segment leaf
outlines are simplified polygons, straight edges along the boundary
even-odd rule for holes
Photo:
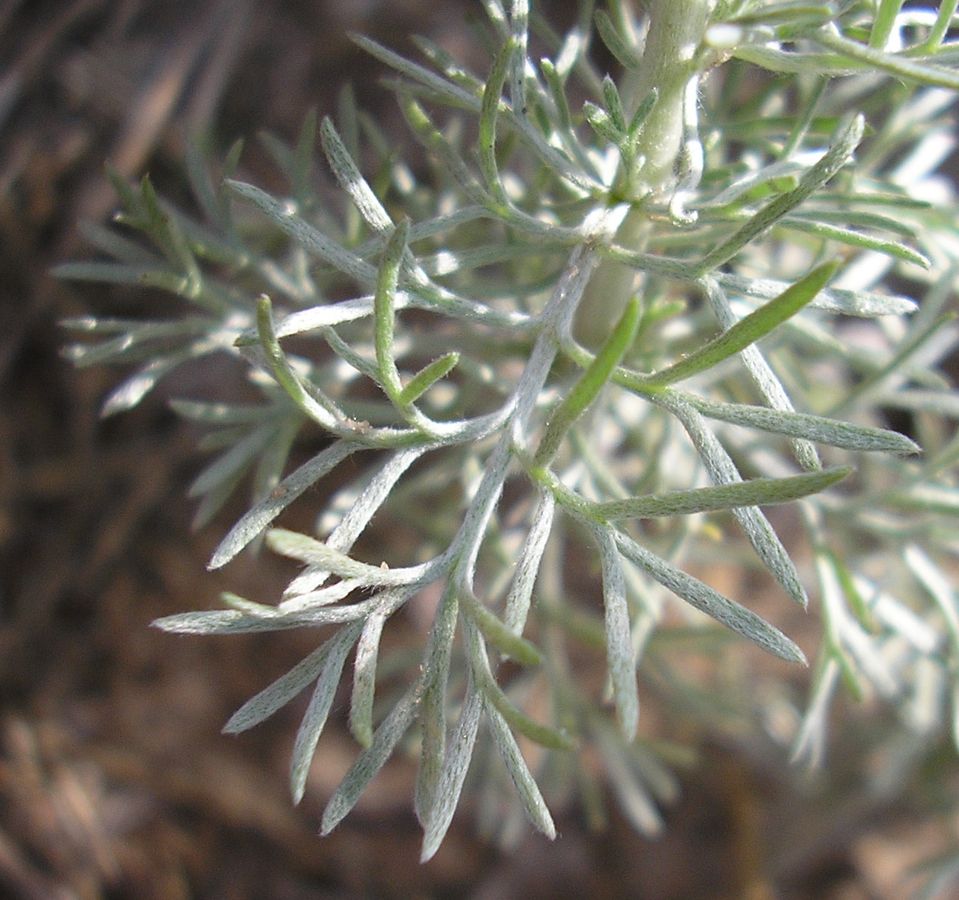
[[[460,597],[465,612],[490,644],[503,654],[521,665],[530,666],[540,665],[543,660],[542,654],[535,645],[515,633],[468,590],[462,590]]]
[[[553,62],[547,58],[542,58],[540,62],[540,68],[546,81],[558,118],[558,123],[564,132],[571,133],[573,129],[572,116],[565,92],[565,83]]]
[[[423,662],[422,673],[423,690],[418,715],[421,732],[421,743],[414,801],[417,817],[423,825],[429,819],[434,804],[446,746],[446,694],[450,668],[450,661],[459,608],[458,591],[448,583],[435,616]]]
[[[392,492],[399,480],[412,464],[432,448],[426,445],[401,449],[392,454],[358,494],[352,493],[343,517],[330,533],[325,543],[329,547],[342,553],[347,553]],[[291,582],[284,592],[287,599],[280,605],[284,607],[298,595],[307,593],[326,580],[330,572],[320,566],[310,566]]]
[[[407,384],[401,391],[398,397],[398,402],[403,406],[414,403],[437,382],[446,376],[459,363],[460,355],[456,352],[449,352],[435,359],[420,370]]]
[[[373,736],[372,717],[377,662],[380,638],[387,616],[385,612],[375,612],[368,617],[365,623],[356,648],[353,685],[349,719],[350,729],[355,739],[365,748],[371,745]]]
[[[182,399],[171,399],[169,403],[170,408],[178,415],[186,419],[204,424],[217,426],[236,425],[246,425],[262,421],[268,414],[267,408],[261,405],[245,404],[208,403]]]
[[[517,49],[511,56],[509,77],[511,106],[520,114],[525,116],[527,104],[526,97],[526,74],[528,43],[529,17],[529,0],[513,0],[511,8],[510,22],[511,26],[511,39]]]
[[[416,713],[420,698],[420,685],[418,681],[406,693],[375,731],[372,744],[360,754],[327,804],[322,819],[321,834],[325,836],[330,833],[353,808],[367,785],[388,760],[396,746],[411,724]]]
[[[261,295],[257,303],[257,328],[261,347],[274,379],[303,413],[328,430],[335,432],[341,422],[347,418],[332,400],[298,373],[280,346],[273,323],[272,304],[268,296]]]
[[[386,394],[395,405],[400,406],[399,398],[402,392],[402,385],[396,365],[393,346],[395,321],[394,300],[401,266],[408,242],[409,224],[404,218],[394,229],[385,248],[378,272],[374,299],[375,349],[379,380]]]
[[[152,625],[168,633],[204,635],[250,633],[276,631],[301,627],[306,623],[303,618],[281,618],[253,616],[237,610],[214,610],[181,613],[159,618],[153,621]]]
[[[534,466],[543,467],[551,462],[568,430],[593,402],[635,340],[641,316],[641,307],[638,299],[633,297],[629,301],[619,321],[601,349],[573,387],[551,415],[533,460]]]
[[[515,634],[521,634],[524,629],[537,576],[551,530],[555,508],[555,500],[549,491],[541,491],[537,504],[532,516],[529,530],[520,553],[511,585],[506,599],[504,617],[505,625]]]
[[[275,518],[291,503],[316,482],[335,468],[338,464],[361,448],[344,441],[338,441],[322,451],[281,481],[268,497],[251,508],[231,529],[218,546],[208,564],[208,569],[217,569],[226,564],[254,539]]]
[[[274,607],[252,603],[234,595],[224,594],[223,600],[236,608],[229,610],[198,611],[177,614],[159,618],[150,624],[170,633],[191,634],[232,634],[266,632],[344,623],[363,619],[381,606],[381,600],[377,597],[349,605],[328,606],[322,603],[293,612],[287,612]],[[358,583],[342,582],[334,586],[339,594],[338,599],[359,587]]]
[[[251,430],[243,439],[233,442],[225,452],[219,456],[198,475],[188,490],[188,496],[192,497],[201,496],[214,488],[219,484],[246,470],[276,435],[276,429],[272,423]]]
[[[871,69],[882,71],[899,79],[924,85],[959,91],[959,73],[941,66],[917,62],[898,54],[892,54],[867,46],[841,36],[832,23],[816,32],[814,39],[823,46],[859,63],[863,63]]]
[[[858,291],[826,287],[810,302],[809,307],[847,315],[867,317],[891,315],[904,315],[914,313],[918,307],[914,301],[905,297],[893,296],[867,291]],[[718,284],[731,294],[740,294],[761,299],[772,299],[790,286],[786,282],[769,279],[753,279],[725,273],[715,273],[713,277]]]
[[[98,250],[119,262],[134,266],[158,267],[162,265],[162,258],[139,242],[128,238],[119,233],[116,229],[107,227],[91,222],[78,223],[78,229],[86,241]],[[67,263],[53,268],[52,272],[56,277],[62,266],[73,267],[77,263]]]
[[[885,254],[926,269],[931,267],[930,259],[907,245],[897,242],[882,239],[847,228],[843,228],[820,221],[807,221],[802,219],[787,217],[779,223],[779,227],[809,233],[826,240],[832,241]]]
[[[555,839],[556,833],[554,823],[541,793],[503,716],[492,703],[486,703],[486,713],[491,735],[517,791],[527,816],[534,826],[551,840]]]
[[[294,193],[302,205],[306,206],[313,192],[312,183],[317,126],[317,112],[315,107],[309,110],[304,118],[293,154],[291,172],[291,177]]]
[[[106,418],[120,412],[126,412],[133,408],[157,385],[160,380],[184,363],[204,355],[212,349],[199,342],[179,352],[157,357],[122,382],[108,395],[101,409],[101,417]]]
[[[639,706],[635,653],[632,643],[632,635],[626,597],[626,588],[622,565],[612,534],[608,529],[597,527],[592,530],[600,551],[602,574],[607,662],[612,688],[613,698],[623,736],[629,742],[635,739],[638,726]]]
[[[500,179],[496,157],[496,125],[503,88],[514,57],[518,49],[516,38],[509,38],[494,58],[492,68],[483,93],[478,127],[479,131],[478,147],[480,168],[487,186],[497,204],[508,208],[510,204]]]
[[[227,224],[223,212],[223,207],[221,201],[210,177],[208,162],[198,140],[192,139],[187,142],[185,157],[186,171],[193,194],[208,221],[217,225],[221,228]]]
[[[355,587],[398,587],[422,585],[435,578],[438,570],[444,570],[448,565],[447,557],[439,556],[425,563],[404,567],[391,568],[384,562],[379,567],[358,561],[324,543],[302,534],[282,529],[273,529],[267,533],[266,543],[275,552],[320,568],[344,579],[352,580]],[[310,593],[297,595],[284,602],[279,609],[285,614],[310,603]]]
[[[805,608],[808,604],[808,597],[793,563],[772,527],[760,510],[752,506],[732,508],[732,513],[739,522],[760,559],[793,600]],[[704,463],[711,479],[717,485],[738,482],[742,479],[735,464],[718,439],[706,426],[700,414],[671,391],[655,396],[656,401],[672,412],[680,420]]]
[[[635,140],[641,133],[646,121],[653,110],[658,100],[658,89],[654,86],[637,106],[628,125],[628,135],[631,141]]]
[[[294,804],[298,804],[302,799],[310,766],[319,737],[325,725],[332,702],[341,677],[346,658],[362,630],[362,623],[355,623],[344,628],[328,641],[329,649],[308,707],[297,733],[291,758],[290,785]]]
[[[743,226],[704,257],[699,266],[699,274],[707,274],[731,259],[742,249],[769,229],[780,219],[802,203],[827,182],[850,160],[863,135],[864,129],[864,117],[857,115],[846,123],[840,130],[833,143],[819,161],[803,174],[796,188],[777,197],[764,206]]]
[[[758,478],[727,484],[682,491],[672,491],[632,498],[596,503],[593,507],[597,514],[608,520],[680,515],[727,509],[738,506],[756,506],[786,503],[824,490],[846,477],[854,470],[850,467],[839,467],[821,471],[779,478]]]
[[[594,22],[598,33],[603,43],[617,61],[627,70],[641,68],[641,60],[635,51],[620,34],[606,10],[597,10],[594,15]]]
[[[839,263],[828,263],[816,268],[777,297],[748,315],[699,348],[675,363],[649,376],[638,376],[636,383],[649,390],[656,390],[705,371],[756,342],[796,313],[810,302],[834,275]]]
[[[793,411],[793,404],[781,381],[770,364],[754,343],[741,352],[740,358],[759,394],[766,404],[774,409],[789,412]],[[718,320],[723,328],[732,328],[738,320],[729,303],[724,291],[709,277],[703,280],[707,297]],[[791,442],[793,455],[802,468],[812,471],[821,470],[822,464],[814,445],[806,439],[798,438]]]
[[[360,259],[333,240],[320,232],[298,215],[295,204],[279,201],[255,186],[229,179],[226,184],[233,192],[252,203],[283,231],[308,252],[321,259],[365,286],[372,286],[375,281],[375,269],[368,263]]]
[[[617,128],[615,122],[608,112],[590,101],[585,101],[583,107],[583,113],[587,122],[598,136],[615,146],[623,147],[625,139],[625,134]]]
[[[780,631],[759,616],[690,575],[680,570],[650,552],[622,533],[615,533],[616,542],[623,555],[646,572],[655,580],[692,606],[771,653],[787,661],[806,664],[806,658],[800,648]]]
[[[908,456],[921,452],[920,447],[908,437],[892,431],[794,411],[786,412],[765,407],[721,402],[684,394],[683,399],[705,416],[738,425],[805,439],[845,449],[872,452],[889,452]],[[896,394],[883,401],[894,405]]]
[[[477,629],[468,618],[464,624],[470,669],[478,687],[483,693],[487,705],[491,704],[503,717],[511,727],[540,745],[554,749],[568,750],[574,748],[574,743],[565,730],[552,728],[536,722],[515,706],[498,685],[492,673],[484,646]]]
[[[393,228],[392,220],[377,196],[360,171],[343,142],[329,117],[324,117],[320,127],[321,143],[331,169],[339,184],[351,199],[365,222],[377,233],[384,233]]]
[[[473,175],[469,168],[447,139],[434,124],[421,105],[411,97],[401,96],[401,106],[405,119],[421,144],[443,164],[469,200],[473,203],[486,208],[492,205],[493,200]]]
[[[318,677],[325,663],[331,648],[329,639],[286,673],[247,701],[234,713],[223,727],[223,733],[232,734],[240,733],[251,728],[267,719],[293,699]]]
[[[616,84],[610,76],[606,75],[603,80],[602,84],[604,100],[606,105],[606,109],[616,129],[625,134],[627,128],[625,113],[622,101]]]
[[[607,735],[604,730],[598,730],[597,737],[602,753],[603,762],[607,771],[611,789],[624,814],[638,832],[649,837],[657,837],[663,831],[663,820],[655,802],[630,756],[631,747],[625,746],[612,735]]]
[[[456,84],[384,47],[378,43],[362,35],[350,34],[351,39],[367,52],[382,62],[406,76],[426,86],[445,103],[455,108],[468,109],[478,113],[480,106],[480,101],[478,97]]]
[[[461,793],[473,752],[481,714],[483,710],[482,694],[471,679],[467,686],[465,698],[457,727],[447,751],[442,770],[435,793],[435,801],[424,827],[424,835],[420,861],[427,862],[437,851],[452,821]]]
[[[487,704],[497,711],[511,727],[534,742],[550,749],[569,750],[575,748],[575,743],[564,730],[552,728],[535,721],[512,703],[507,696],[491,677],[482,681],[481,685]]]

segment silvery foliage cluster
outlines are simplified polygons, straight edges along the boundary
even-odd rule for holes
[[[705,686],[681,668],[692,654],[719,670],[735,649],[717,637],[731,632],[792,664],[806,661],[797,644],[756,610],[752,575],[740,603],[707,584],[713,564],[769,573],[763,611],[815,599],[804,635],[821,626],[805,714],[787,663],[775,663],[775,689],[750,696],[759,719],[776,705],[797,758],[818,763],[826,747],[828,715],[843,681],[854,694],[888,701],[915,734],[959,733],[959,610],[949,571],[955,565],[959,402],[940,366],[958,341],[951,305],[959,250],[953,192],[936,169],[953,150],[958,46],[948,41],[956,3],[903,11],[900,3],[658,0],[639,18],[625,3],[582,3],[578,21],[563,35],[521,1],[484,0],[489,70],[475,73],[424,38],[416,62],[363,37],[356,41],[396,75],[389,82],[423,157],[411,166],[345,90],[336,119],[309,117],[295,146],[265,140],[290,182],[282,198],[236,179],[239,145],[214,182],[197,152],[187,162],[200,216],[190,216],[158,197],[147,179],[135,188],[117,179],[119,228],[86,228],[104,260],[62,265],[65,278],[157,287],[186,301],[155,319],[76,319],[68,325],[90,337],[70,349],[75,362],[135,367],[106,402],[105,413],[129,409],[175,368],[213,353],[243,359],[260,402],[176,400],[176,412],[208,427],[213,458],[191,486],[205,526],[239,486],[251,484],[251,506],[220,543],[209,565],[217,569],[257,542],[303,566],[276,603],[224,594],[226,609],[175,614],[156,623],[170,633],[216,634],[316,628],[318,648],[238,710],[224,730],[247,730],[310,688],[311,693],[293,751],[290,785],[297,802],[349,659],[352,664],[349,722],[359,753],[322,815],[324,834],[337,825],[397,747],[413,748],[420,762],[414,799],[429,859],[446,833],[473,760],[497,810],[507,771],[526,816],[548,837],[556,833],[540,784],[595,806],[596,792],[577,755],[599,752],[614,795],[640,830],[655,832],[676,783],[654,743],[637,737],[641,689],[688,696],[673,708],[702,711]],[[424,593],[436,599],[432,625],[413,661],[377,682],[379,641],[393,618]],[[289,505],[328,475],[338,486],[309,536],[273,526]],[[795,500],[790,540],[803,562],[798,568],[761,507]],[[297,466],[287,463],[297,439],[323,435],[322,450]],[[378,511],[403,533],[401,559],[371,523]],[[605,659],[606,685],[589,677],[591,656]],[[339,194],[314,163],[317,138]],[[913,440],[881,426],[893,415],[909,426]]]

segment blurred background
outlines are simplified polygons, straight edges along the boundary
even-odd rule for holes
[[[347,39],[352,29],[408,51],[407,32],[427,33],[456,55],[477,58],[465,21],[482,10],[468,0],[188,0],[1,0],[0,5],[0,727],[0,898],[241,898],[428,897],[843,898],[901,898],[917,883],[910,867],[948,847],[948,821],[909,803],[910,785],[879,799],[856,792],[857,759],[837,757],[829,782],[811,785],[750,739],[697,732],[698,765],[682,773],[682,797],[666,812],[666,833],[655,842],[638,836],[610,804],[606,831],[592,831],[578,808],[558,809],[559,837],[553,845],[531,834],[507,850],[480,836],[465,802],[442,849],[430,865],[418,865],[420,831],[410,807],[415,763],[395,759],[374,782],[361,804],[329,838],[317,837],[322,806],[356,753],[341,708],[323,735],[303,805],[292,808],[287,787],[288,761],[302,700],[238,739],[219,732],[233,709],[313,648],[310,635],[276,634],[211,639],[168,636],[147,627],[158,616],[213,605],[219,591],[243,583],[249,596],[275,596],[283,576],[267,556],[238,560],[225,573],[206,573],[205,564],[229,519],[194,534],[185,489],[202,464],[193,434],[168,411],[166,399],[190,395],[192,379],[216,378],[216,370],[179,373],[132,413],[102,421],[98,409],[118,373],[101,369],[77,371],[59,356],[67,337],[57,323],[68,315],[136,307],[136,299],[101,287],[81,289],[49,278],[51,265],[86,254],[77,224],[108,221],[115,203],[103,164],[132,179],[149,172],[161,194],[183,198],[182,160],[188,139],[199,139],[220,156],[234,139],[266,130],[292,141],[308,108],[331,114],[339,86],[351,79],[361,103],[402,132],[392,98],[375,84],[381,71]],[[251,139],[241,175],[270,189],[277,178]],[[562,21],[572,3],[550,3]]]

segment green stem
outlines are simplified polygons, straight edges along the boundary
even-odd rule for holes
[[[635,168],[620,172],[613,192],[615,196],[627,198],[634,204],[617,233],[617,243],[633,250],[642,250],[649,230],[648,215],[639,201],[644,197],[667,189],[673,181],[675,163],[682,147],[684,90],[695,69],[695,56],[707,26],[715,0],[649,0],[647,7],[650,23],[638,70],[627,80],[622,93],[626,116],[631,117],[640,103],[655,88],[659,97],[645,121],[636,145]],[[627,300],[634,294],[636,270],[608,260],[597,271],[579,309],[575,330],[578,340],[589,347],[597,347],[609,330],[609,323],[619,320]]]
[[[684,90],[695,69],[695,55],[704,35],[714,4],[713,0],[651,0],[647,5],[650,22],[640,69],[626,106],[635,107],[654,87],[658,92],[658,101],[647,118],[637,145],[638,170],[627,174],[632,197],[658,191],[672,181],[674,165],[682,145]]]

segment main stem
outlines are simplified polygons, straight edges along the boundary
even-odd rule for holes
[[[650,223],[642,200],[668,190],[673,183],[675,163],[682,147],[684,91],[695,66],[695,54],[702,41],[715,0],[647,0],[649,26],[639,68],[626,79],[623,92],[627,115],[631,115],[638,104],[655,87],[659,99],[645,123],[639,142],[635,167],[622,169],[615,180],[614,195],[627,197],[631,207],[616,236],[618,244],[640,251],[647,239]],[[606,262],[598,269],[580,305],[575,331],[578,339],[591,348],[598,346],[621,315],[627,301],[635,289],[636,271],[619,263]]]

